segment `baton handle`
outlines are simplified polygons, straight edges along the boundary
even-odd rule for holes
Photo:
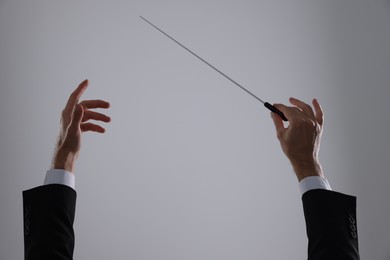
[[[267,101],[266,103],[265,101],[264,106],[267,108],[271,111],[277,114],[281,117],[283,121],[288,121],[288,120],[282,112],[269,103]]]

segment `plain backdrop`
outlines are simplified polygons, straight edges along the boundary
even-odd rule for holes
[[[264,100],[286,103],[291,95],[309,103],[316,96],[324,108],[326,120],[320,156],[324,171],[334,190],[357,196],[359,242],[362,259],[390,259],[388,218],[390,213],[389,138],[390,56],[390,2],[386,0],[315,1],[311,0],[242,0],[238,1],[196,0],[88,1],[0,0],[0,232],[0,260],[23,259],[23,236],[22,191],[42,184],[45,173],[49,168],[59,126],[60,113],[71,91],[84,79],[90,79],[90,86],[82,98],[89,99],[101,98],[111,101],[112,108],[107,113],[113,118],[104,135],[84,133],[81,154],[76,166],[76,188],[78,195],[75,225],[76,238],[75,259],[135,259],[139,260],[170,259],[306,259],[307,243],[300,195],[295,177],[279,146],[269,112],[261,104],[176,45],[139,18],[146,17]]]

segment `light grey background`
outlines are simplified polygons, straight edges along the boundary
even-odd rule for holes
[[[270,102],[286,102],[291,95],[309,102],[316,96],[325,109],[326,122],[321,153],[325,173],[335,190],[358,196],[358,222],[361,259],[389,259],[389,152],[389,121],[388,104],[390,81],[390,2],[386,0],[317,1],[309,0],[218,1],[212,0],[182,1],[34,1],[0,0],[0,139],[1,155],[0,208],[0,259],[23,259],[22,191],[41,184],[49,166],[58,129],[60,112],[72,90],[85,78],[90,79],[90,86],[83,98],[105,98],[113,104],[109,112],[113,120],[104,135],[84,134],[82,152],[76,168],[78,199],[75,225],[76,237],[75,259],[305,259],[307,243],[300,196],[292,170],[280,149],[268,111],[259,103],[167,39],[140,19],[139,15],[145,16],[259,96]]]

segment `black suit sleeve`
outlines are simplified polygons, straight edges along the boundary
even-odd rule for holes
[[[309,239],[308,252],[308,260],[358,260],[359,258],[357,231],[356,214],[356,197],[351,196],[332,191],[322,190],[312,190],[305,193],[302,198],[308,238]]]
[[[76,201],[76,192],[71,188],[64,185],[53,184],[42,186],[29,190],[23,192],[24,220],[24,232],[25,260],[69,260],[73,259],[74,241],[74,236],[73,225],[75,213]]]

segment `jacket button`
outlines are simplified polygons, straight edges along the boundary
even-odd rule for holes
[[[349,217],[349,221],[351,224],[355,224],[356,222],[353,216],[351,214]]]
[[[24,220],[24,235],[27,236],[30,234],[30,218],[31,210],[31,206],[27,206],[25,209]]]
[[[27,220],[25,220],[24,232],[25,236],[28,236],[30,232],[30,222],[27,218]]]
[[[357,228],[356,227],[353,223],[352,225],[351,223],[350,228],[352,231],[356,231]]]
[[[29,227],[25,227],[24,231],[24,235],[27,236],[29,235],[30,231]]]
[[[26,208],[25,206],[25,212],[24,217],[27,218],[29,217],[31,210],[31,206],[27,206]]]

